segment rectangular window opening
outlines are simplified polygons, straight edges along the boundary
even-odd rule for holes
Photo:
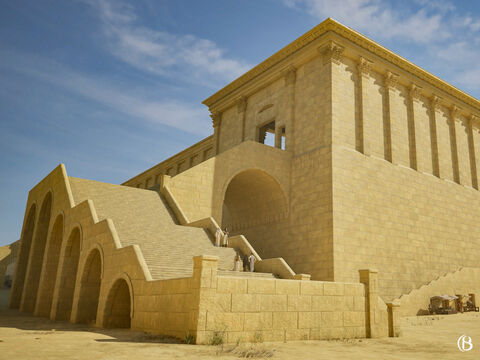
[[[274,147],[275,145],[275,121],[272,121],[258,128],[258,137],[257,141],[263,144]]]

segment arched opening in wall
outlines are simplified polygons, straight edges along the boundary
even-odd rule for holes
[[[104,326],[108,328],[130,328],[131,324],[131,294],[126,280],[122,279],[118,279],[113,285],[108,295],[104,315]]]
[[[59,263],[60,254],[63,236],[64,219],[62,213],[56,217],[56,218],[50,234],[45,255],[45,260],[43,268],[42,280],[39,286],[37,303],[35,309],[35,315],[42,316],[49,316],[51,311],[52,300],[55,286]]]
[[[10,308],[19,308],[24,286],[26,273],[34,229],[35,221],[36,205],[33,203],[28,213],[22,238],[20,248],[16,269],[13,280],[12,292],[10,298]]]
[[[98,306],[101,281],[102,265],[101,256],[98,249],[94,249],[87,258],[81,278],[80,292],[76,322],[94,325],[96,323],[96,319]]]
[[[32,243],[27,271],[20,309],[21,311],[32,312],[34,311],[37,298],[38,289],[43,262],[46,244],[50,221],[52,202],[52,194],[50,191],[43,201],[39,215],[38,224],[35,231],[35,235]]]
[[[65,251],[65,255],[62,262],[60,281],[60,284],[55,315],[55,320],[69,320],[71,315],[72,306],[77,274],[80,250],[80,245],[81,237],[79,228],[77,226],[71,233],[67,241]]]
[[[278,181],[266,172],[259,169],[248,169],[236,175],[229,183],[225,193],[222,211],[222,228],[227,228],[232,235],[239,234],[247,235],[248,240],[253,244],[257,251],[262,251],[268,242],[266,237],[276,231],[279,223],[286,219],[288,210],[287,202],[285,194]]]

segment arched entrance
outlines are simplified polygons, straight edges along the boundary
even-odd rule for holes
[[[12,291],[9,304],[10,308],[19,308],[24,286],[26,273],[34,229],[35,223],[36,206],[34,203],[29,210],[23,233],[17,264],[12,286]]]
[[[35,315],[48,317],[50,315],[53,295],[56,281],[63,235],[64,220],[62,214],[57,216],[52,229],[48,243],[45,256],[45,262],[43,268],[43,274],[38,293],[38,298],[35,310]]]
[[[30,252],[29,261],[20,310],[28,312],[33,312],[36,304],[38,289],[43,262],[45,249],[49,227],[50,221],[52,201],[52,194],[50,191],[43,201],[39,216],[38,223]]]
[[[129,287],[125,279],[117,279],[113,285],[108,295],[105,307],[104,320],[104,327],[111,328],[131,328],[131,296]]]
[[[98,249],[94,249],[87,258],[81,279],[80,290],[76,322],[90,324],[94,325],[96,323],[96,319],[98,306],[101,281],[102,265],[101,256]]]
[[[264,256],[273,254],[264,251],[270,247],[270,242],[269,237],[275,237],[280,230],[279,224],[285,223],[287,217],[288,207],[285,194],[281,186],[277,180],[266,172],[259,169],[249,169],[241,172],[234,176],[229,183],[225,191],[224,200],[222,210],[222,228],[227,228],[231,234],[241,234],[246,235],[248,239],[259,253]]]
[[[81,233],[78,227],[75,227],[71,233],[68,239],[65,250],[65,255],[62,262],[62,267],[60,279],[60,284],[55,315],[55,320],[70,320],[77,274],[80,250]]]

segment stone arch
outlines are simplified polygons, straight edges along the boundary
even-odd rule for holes
[[[242,234],[246,236],[261,256],[273,256],[273,250],[269,250],[272,239],[267,239],[267,235],[271,237],[280,232],[280,224],[287,218],[288,210],[288,206],[287,197],[283,187],[278,180],[264,170],[256,168],[250,168],[236,173],[226,184],[223,194],[222,215],[221,220],[222,228],[227,228],[232,235]]]
[[[101,250],[99,248],[95,247],[89,254],[84,264],[82,274],[80,280],[81,281],[80,286],[76,322],[91,324],[95,324],[97,317],[99,299],[101,282],[103,270],[103,258]]]
[[[27,312],[34,312],[37,297],[40,278],[43,262],[48,233],[50,222],[53,197],[52,191],[49,191],[45,196],[40,210],[37,224],[30,252],[28,265],[20,309]]]
[[[79,260],[81,240],[82,236],[80,227],[75,227],[71,232],[66,244],[65,247],[59,282],[59,287],[55,312],[54,320],[69,320],[71,315],[76,280]]]
[[[56,217],[48,239],[41,279],[38,292],[38,298],[35,310],[35,315],[42,316],[49,316],[51,311],[52,302],[56,281],[59,264],[64,228],[64,217],[63,213],[59,213]]]
[[[30,206],[24,227],[16,268],[13,281],[12,291],[10,299],[10,308],[19,308],[24,286],[26,273],[30,251],[34,230],[37,205],[34,203]]]
[[[265,171],[257,168],[253,168],[237,172],[226,184],[223,193],[222,220],[222,227],[229,227],[234,231],[249,226],[267,223],[286,217],[288,210],[287,198],[284,190],[279,181]]]
[[[105,305],[103,322],[103,326],[109,328],[131,328],[131,321],[133,317],[133,289],[130,280],[127,276],[122,276],[114,282],[108,294]]]

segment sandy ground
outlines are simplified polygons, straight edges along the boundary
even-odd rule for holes
[[[127,330],[106,330],[93,328],[62,322],[56,322],[5,309],[8,293],[4,290],[0,290],[0,359],[47,359],[51,360],[60,359],[177,359],[233,359],[240,358],[239,351],[248,348],[245,343],[232,352],[232,346],[213,346],[203,346],[169,343],[165,339]],[[480,317],[479,312],[445,316],[439,320],[427,321],[426,325],[409,326],[403,329],[403,336],[398,338],[292,342],[288,343],[270,343],[253,345],[256,351],[265,350],[273,353],[272,359],[286,360],[293,359],[480,359]],[[463,334],[470,336],[474,346],[471,351],[462,353],[457,349],[457,338]]]

